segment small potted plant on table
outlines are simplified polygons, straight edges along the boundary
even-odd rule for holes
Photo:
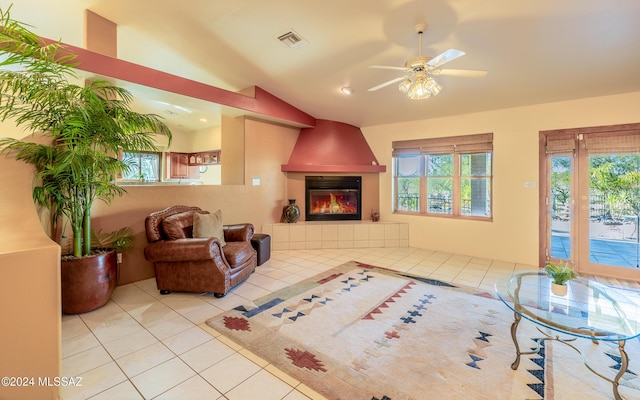
[[[570,267],[567,262],[560,262],[556,263],[548,261],[545,266],[545,271],[552,280],[551,290],[555,295],[564,296],[567,294],[567,287],[566,282],[577,277],[577,273]]]

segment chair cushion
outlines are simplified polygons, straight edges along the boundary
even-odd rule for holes
[[[223,247],[223,252],[225,257],[232,268],[233,268],[244,263],[252,257],[254,253],[253,247],[251,245],[249,241],[243,241],[239,242],[227,242],[226,246]]]
[[[193,238],[205,238],[214,237],[219,239],[221,245],[225,246],[222,218],[222,213],[220,209],[214,213],[210,214],[201,214],[195,213],[193,217]]]
[[[195,211],[186,211],[180,213],[174,214],[163,219],[162,224],[162,228],[166,236],[171,240],[190,238],[193,238],[193,228]],[[208,211],[198,211],[198,213],[203,213],[208,214]]]

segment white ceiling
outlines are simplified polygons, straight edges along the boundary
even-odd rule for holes
[[[315,117],[366,126],[636,91],[640,90],[640,0],[409,0],[268,0],[188,0],[180,3],[151,0],[23,0],[14,6],[17,16],[35,26],[40,34],[76,44],[78,28],[71,29],[68,20],[81,18],[81,9],[88,8],[119,25],[119,57],[234,91],[256,85]],[[404,66],[405,60],[418,54],[418,39],[413,26],[423,21],[428,25],[423,38],[423,55],[434,56],[449,48],[461,49],[466,55],[446,65],[451,68],[487,70],[485,78],[441,77],[435,78],[444,88],[438,96],[424,100],[408,100],[392,85],[374,92],[366,90],[399,75],[397,71],[370,69],[370,65]],[[308,45],[292,50],[275,38],[292,29],[308,41]],[[65,12],[67,17],[56,19],[26,11],[35,6],[55,8],[56,15]],[[338,90],[343,86],[352,86],[353,94],[347,97]]]

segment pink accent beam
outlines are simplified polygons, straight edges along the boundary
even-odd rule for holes
[[[77,69],[142,85],[211,102],[252,112],[306,126],[315,126],[315,118],[258,87],[255,87],[255,97],[248,96],[150,68],[67,44],[63,44],[64,48],[71,53],[76,54]],[[44,39],[49,43],[55,43],[49,39]]]

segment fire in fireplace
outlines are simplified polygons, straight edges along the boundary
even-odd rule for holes
[[[361,177],[357,176],[305,176],[305,220],[310,221],[358,220],[361,220]]]

